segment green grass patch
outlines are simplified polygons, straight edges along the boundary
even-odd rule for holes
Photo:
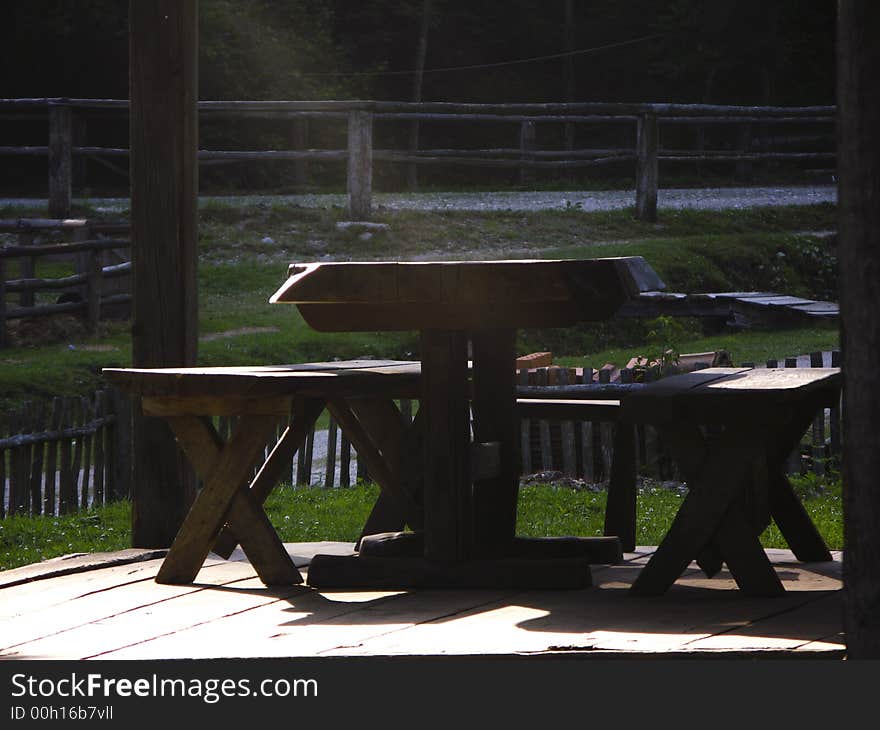
[[[123,550],[131,546],[130,515],[130,502],[121,501],[74,514],[57,517],[43,517],[13,516],[0,520],[0,571],[67,554]]]
[[[54,518],[13,516],[0,521],[0,571],[73,552],[96,552],[120,550],[130,546],[130,503],[123,501],[77,514]],[[350,488],[331,489],[281,487],[273,492],[265,505],[270,518],[284,542],[303,542],[327,540],[355,542],[379,492],[377,485],[361,483]],[[517,531],[522,536],[593,536],[602,534],[607,492],[545,484],[528,484],[520,489]],[[795,489],[830,549],[842,549],[843,542],[840,479],[833,475],[825,479],[812,476],[792,478]],[[638,494],[637,544],[656,545],[661,541],[684,497],[678,490],[646,481]],[[764,547],[788,547],[775,526],[771,525],[760,538]]]

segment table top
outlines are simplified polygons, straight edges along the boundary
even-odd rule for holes
[[[707,417],[716,417],[722,420],[738,413],[754,417],[755,413],[807,400],[830,406],[839,392],[842,380],[840,368],[708,368],[697,371],[663,378],[627,395],[623,402],[624,417],[670,420],[674,418],[694,418],[695,412]]]
[[[583,321],[596,321],[611,317],[625,302],[643,292],[666,287],[641,256],[571,260],[509,260],[499,261],[291,263],[287,282],[270,298],[270,302],[296,304],[307,323],[317,331],[381,331],[427,329],[464,329],[568,326]]]

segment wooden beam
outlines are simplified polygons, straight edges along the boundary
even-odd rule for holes
[[[197,341],[197,34],[197,0],[130,0],[129,7],[130,54],[131,226],[133,275],[132,362],[136,368],[195,365]],[[195,494],[195,480],[165,423],[136,414],[134,421],[133,523],[132,542],[135,547],[165,547],[171,544]]]
[[[841,271],[840,300],[844,385],[842,430],[845,435],[843,460],[844,518],[845,629],[848,659],[880,658],[880,627],[876,609],[880,596],[880,535],[876,528],[880,506],[880,494],[876,487],[876,476],[880,468],[880,450],[875,425],[880,415],[880,387],[876,379],[876,353],[880,343],[880,282],[875,274],[880,263],[880,243],[876,237],[880,224],[880,143],[875,132],[880,124],[880,91],[876,82],[880,67],[880,49],[874,40],[880,27],[880,6],[870,0],[839,0],[838,7],[838,62],[837,93],[839,102],[838,139],[840,266]]]

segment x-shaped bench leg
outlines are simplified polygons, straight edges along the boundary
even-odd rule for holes
[[[256,504],[262,505],[285,471],[289,471],[294,454],[301,448],[324,408],[324,401],[319,399],[297,399],[294,403],[292,413],[292,421],[286,429],[251,483],[249,494]],[[221,533],[214,544],[213,551],[222,557],[229,558],[239,541],[234,532],[227,526]]]
[[[422,509],[402,472],[403,450],[406,439],[406,427],[399,411],[391,400],[362,398],[328,402],[327,407],[355,448],[359,458],[364,461],[370,474],[380,485],[381,493],[369,517],[361,536],[402,530],[407,523],[415,530],[422,527]]]
[[[207,419],[194,416],[180,416],[168,419],[180,445],[192,463],[203,484],[160,569],[156,579],[160,583],[183,584],[194,581],[223,525],[227,522],[241,542],[242,547],[262,581],[267,585],[288,585],[302,582],[302,578],[261,506],[248,492],[250,477],[256,465],[262,461],[263,451],[277,427],[277,416],[249,415],[241,417],[232,436],[225,444]]]
[[[706,448],[699,468],[692,461],[689,477],[689,491],[663,541],[633,584],[632,592],[642,595],[658,595],[664,593],[684,571],[689,563],[714,545],[742,591],[751,595],[778,595],[785,590],[760,544],[756,530],[746,513],[743,503],[746,487],[754,480],[756,466],[764,457],[763,444],[746,428],[730,428]],[[692,439],[673,439],[673,443],[683,445]],[[684,460],[695,451],[683,452],[676,449]],[[713,562],[710,554],[704,557]]]
[[[784,471],[783,465],[786,458],[797,445],[812,421],[817,406],[809,403],[794,415],[785,429],[781,430],[775,443],[771,445],[768,457],[769,501],[771,516],[798,560],[805,562],[820,562],[829,561],[833,559],[824,541],[795,493]]]

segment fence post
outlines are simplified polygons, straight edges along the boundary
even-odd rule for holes
[[[49,144],[48,148],[49,184],[48,214],[52,218],[65,218],[70,215],[72,192],[71,176],[72,172],[72,114],[70,106],[54,103],[49,105]]]
[[[371,212],[372,176],[372,113],[363,111],[355,110],[350,112],[348,123],[348,158],[347,181],[349,200],[349,215],[355,220],[369,220]]]
[[[658,148],[658,126],[657,117],[654,112],[647,112],[638,117],[637,138],[636,214],[639,220],[654,222],[657,218],[658,166],[657,152]]]
[[[0,256],[0,349],[9,346],[6,315],[6,272],[5,259]]]
[[[19,274],[21,279],[31,279],[35,277],[35,257],[31,256],[22,256],[19,260]],[[35,301],[34,289],[28,288],[24,288],[20,291],[19,298],[19,305],[22,307],[30,307],[34,305]],[[22,247],[33,245],[35,236],[31,231],[23,231],[18,234],[18,245]]]
[[[108,473],[112,480],[109,491],[112,495],[114,500],[129,498],[131,494],[132,472],[132,404],[130,396],[114,388],[109,390],[111,408],[115,418],[112,430],[112,439],[109,444],[109,453],[112,464],[108,466]]]
[[[535,122],[525,121],[521,123],[519,144],[521,157],[522,160],[528,160],[532,159],[531,153],[535,150],[536,132]],[[533,172],[531,168],[524,166],[519,171],[521,185],[526,185],[532,183],[534,178]]]
[[[748,154],[751,150],[751,134],[752,128],[750,123],[744,122],[739,127],[738,138],[738,146],[741,153]],[[740,180],[746,181],[750,179],[752,175],[752,162],[749,160],[740,160],[736,165],[735,175]]]
[[[95,249],[89,249],[85,261],[85,272],[87,276],[85,310],[88,329],[93,334],[97,334],[101,308],[102,268],[100,256],[100,252]]]
[[[292,140],[294,149],[299,150],[304,150],[308,148],[309,121],[307,117],[298,116],[293,119],[292,130]],[[298,159],[294,161],[294,182],[297,188],[304,188],[308,183],[309,168],[307,159]]]

